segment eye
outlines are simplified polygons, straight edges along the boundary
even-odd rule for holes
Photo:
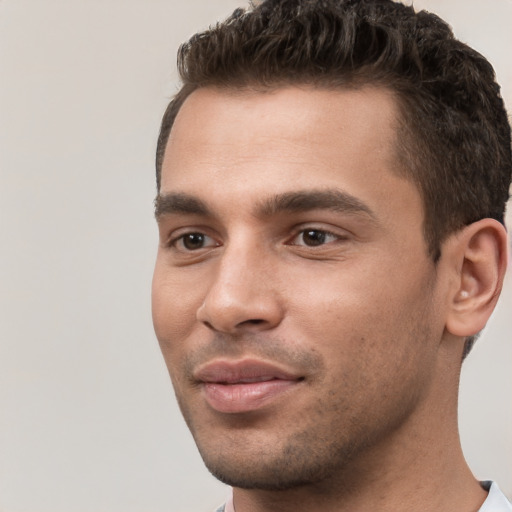
[[[340,237],[334,234],[324,230],[310,228],[302,230],[292,241],[292,245],[312,247],[320,246],[340,239]]]
[[[215,247],[219,245],[214,239],[208,236],[203,233],[197,232],[190,232],[182,235],[171,241],[171,245],[182,251],[193,251],[211,247]]]

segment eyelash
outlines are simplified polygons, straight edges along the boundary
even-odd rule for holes
[[[343,240],[347,238],[339,234],[331,232],[331,231],[313,226],[309,226],[296,231],[286,244],[287,245],[308,248],[322,247],[334,242]],[[184,253],[191,253],[205,249],[217,247],[221,245],[212,237],[203,232],[199,231],[190,231],[171,238],[166,245]],[[211,242],[207,245],[202,244],[200,247],[192,248],[186,246],[187,237],[195,237],[202,237],[202,240],[209,239]],[[306,243],[299,243],[295,241],[300,237],[304,237],[306,233],[320,235],[317,239],[318,243],[313,239],[311,244]],[[334,240],[326,241],[329,237]],[[304,238],[302,238],[302,242],[304,242]]]
[[[191,231],[189,232],[183,233],[170,239],[167,245],[181,251],[186,252],[194,252],[201,249],[205,248],[204,246],[194,249],[186,248],[185,243],[186,237],[191,237],[196,236],[212,240],[215,243],[207,247],[215,247],[220,245],[219,243],[215,242],[214,238],[200,231]],[[183,247],[179,248],[177,244],[181,244]]]
[[[319,247],[327,245],[333,241],[338,241],[347,238],[332,232],[328,230],[312,226],[313,227],[307,227],[300,230],[293,236],[291,240],[295,240],[302,235],[303,236],[307,233],[313,233],[320,234],[323,239],[317,245],[313,244],[311,245],[305,244],[292,243],[288,244],[302,247]],[[326,243],[325,238],[329,237],[336,239]]]

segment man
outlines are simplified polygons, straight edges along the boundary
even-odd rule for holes
[[[436,16],[386,0],[268,0],[246,12],[238,9],[226,22],[192,38],[179,52],[179,66],[183,85],[164,115],[158,147],[156,216],[161,236],[153,284],[154,327],[184,416],[209,471],[234,489],[225,511],[493,511],[512,510],[496,484],[477,482],[464,460],[457,431],[457,392],[461,364],[494,308],[501,289],[506,263],[507,237],[503,222],[512,170],[509,124],[492,68],[483,57],[454,38],[448,26]]]

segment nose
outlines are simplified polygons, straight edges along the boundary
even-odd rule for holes
[[[247,332],[258,332],[273,329],[281,322],[284,312],[282,301],[277,286],[275,267],[258,247],[226,247],[223,253],[212,267],[212,274],[204,301],[197,311],[197,319],[211,329],[216,331],[235,335]]]

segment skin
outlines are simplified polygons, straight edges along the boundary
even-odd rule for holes
[[[430,259],[422,232],[424,216],[420,194],[414,184],[400,176],[395,149],[396,104],[389,91],[373,88],[339,91],[289,87],[267,92],[200,89],[188,97],[177,118],[166,149],[157,212],[160,240],[153,284],[153,322],[182,412],[207,466],[214,475],[233,486],[236,512],[322,509],[326,511],[477,510],[486,497],[464,462],[457,433],[457,393],[463,338],[478,327],[462,319],[467,299],[482,291],[476,264],[466,258],[464,249],[482,230],[490,234],[489,251],[493,251],[493,223],[452,237],[443,246],[443,255],[436,265]],[[249,359],[272,364],[298,378],[288,387],[253,410],[238,412],[220,411],[210,406],[196,372],[212,361],[241,361]],[[296,206],[285,206],[291,195]]]

